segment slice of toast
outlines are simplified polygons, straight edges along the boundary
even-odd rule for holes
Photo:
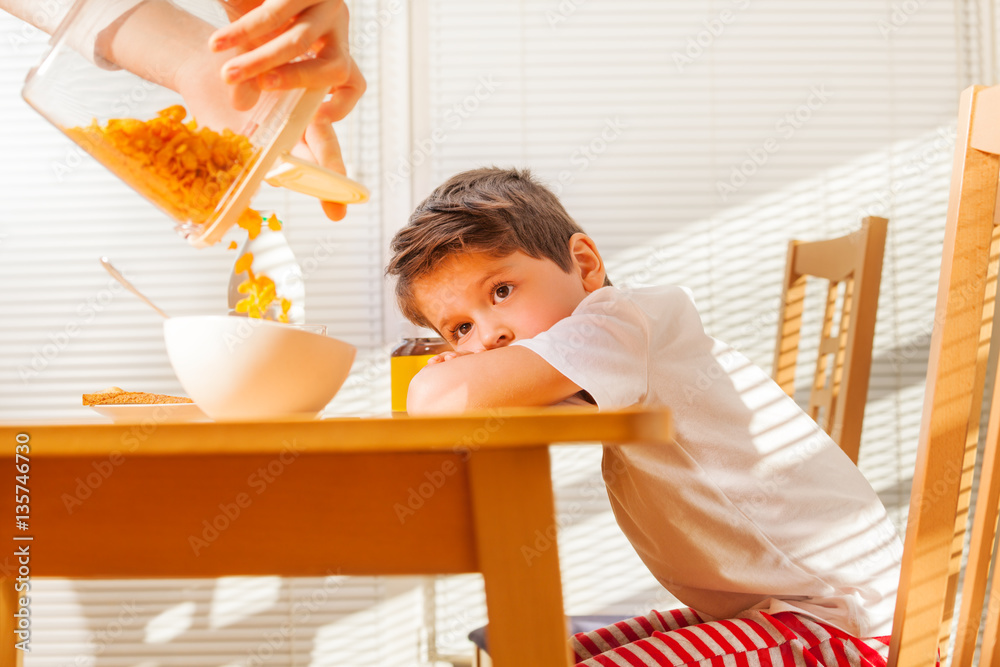
[[[83,406],[92,405],[121,404],[160,404],[193,403],[192,399],[185,397],[181,397],[159,394],[125,391],[118,387],[111,387],[103,391],[95,393],[82,395]]]

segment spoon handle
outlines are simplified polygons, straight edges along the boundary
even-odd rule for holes
[[[170,319],[168,315],[135,287],[113,266],[107,257],[101,257],[99,261],[112,277],[124,286],[127,290],[131,292],[152,308],[165,319]]]

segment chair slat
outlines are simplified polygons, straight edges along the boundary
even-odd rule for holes
[[[853,273],[856,267],[856,247],[857,238],[850,235],[839,238],[817,241],[802,245],[798,250],[794,266],[797,273],[810,275],[836,283],[841,281]]]
[[[798,241],[792,240],[788,245],[785,276],[783,281],[781,301],[778,320],[779,324],[774,363],[772,374],[776,382],[788,396],[794,397],[795,389],[795,375],[799,345],[806,281],[806,277],[796,273],[794,267],[795,254]]]
[[[995,373],[983,459],[969,551],[965,573],[952,667],[971,667],[977,639],[996,532],[997,504],[1000,499],[1000,461],[997,457],[997,441],[1000,436],[1000,388],[996,383],[1000,375]],[[977,371],[977,383],[981,386],[979,375],[986,376],[997,286],[998,257],[1000,257],[1000,228],[994,226],[993,230],[984,298],[983,323],[980,336],[980,367]],[[980,401],[974,405],[969,419],[970,433],[968,440],[974,446],[978,444],[978,433]],[[959,510],[964,506],[960,497]],[[947,612],[944,620],[951,621]],[[958,516],[963,517],[964,513],[960,510]],[[974,431],[977,437],[970,437]]]
[[[979,297],[982,308],[977,352],[975,380],[971,388],[971,404],[968,420],[968,427],[955,520],[955,533],[949,570],[948,585],[940,632],[940,647],[942,658],[947,657],[946,649],[951,632],[966,535],[979,438],[983,403],[983,391],[989,363],[989,351],[992,338],[997,274],[998,230],[995,224],[992,229],[988,259],[985,266],[986,276],[985,285]],[[986,182],[981,184],[986,191],[983,196],[989,198],[990,183]],[[994,217],[996,199],[994,195]],[[997,189],[994,181],[992,188]]]
[[[842,336],[832,337],[824,338],[820,343],[818,350],[819,354],[835,354],[840,351],[842,342]]]
[[[948,639],[952,630],[955,603],[962,566],[962,561],[972,496],[972,489],[979,438],[984,385],[987,372],[993,319],[992,296],[995,291],[996,274],[995,266],[997,230],[994,226],[990,254],[991,259],[987,265],[987,275],[983,296],[979,298],[983,306],[977,351],[975,379],[971,388],[971,401],[964,456],[955,515],[955,525],[945,602],[939,634],[939,645],[942,658],[947,658]]]
[[[1000,158],[970,147],[971,130],[977,117],[991,123],[1000,117],[1000,98],[993,94],[989,103],[977,108],[976,96],[983,87],[972,87],[963,93],[960,107],[953,178],[949,202],[921,428],[890,653],[890,666],[929,666],[935,663],[950,582],[961,488],[966,475],[970,415],[979,414],[974,406],[984,323],[983,316],[989,266]]]
[[[977,664],[981,667],[1000,667],[1000,651],[998,651],[998,625],[1000,621],[998,617],[998,605],[992,603],[988,608],[988,613],[981,648],[980,660]],[[996,600],[1000,594],[1000,579],[995,578],[991,584],[989,599]]]
[[[979,151],[995,154],[1000,154],[1000,126],[997,122],[997,116],[994,115],[992,119],[981,123],[974,124],[970,129],[970,137],[969,145]],[[976,94],[976,103],[982,108],[988,108],[995,111],[1000,108],[1000,87],[979,87],[980,91]],[[982,117],[987,119],[990,112],[985,112]]]

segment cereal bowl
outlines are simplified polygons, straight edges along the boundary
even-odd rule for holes
[[[356,353],[354,346],[323,334],[291,325],[243,317],[213,316],[172,317],[164,322],[164,334],[168,357],[183,388],[208,416],[217,421],[232,420],[270,419],[284,417],[314,417],[332,400],[348,375]]]

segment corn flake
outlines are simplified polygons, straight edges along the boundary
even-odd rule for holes
[[[237,222],[238,226],[246,230],[250,239],[255,239],[261,231],[263,219],[259,212],[248,208],[241,215]]]
[[[197,225],[203,225],[211,219],[223,197],[236,183],[259,152],[248,139],[227,129],[219,133],[207,127],[199,127],[194,119],[183,122],[188,113],[182,105],[175,105],[159,111],[157,116],[147,121],[129,118],[110,119],[103,126],[95,119],[89,126],[69,128],[66,133],[136,190],[154,202],[176,219]]]
[[[271,319],[285,323],[289,323],[289,311],[292,305],[290,300],[284,297],[278,297],[274,281],[265,275],[256,273],[252,270],[253,254],[248,252],[239,257],[233,269],[238,273],[247,273],[247,278],[238,285],[237,289],[240,294],[247,295],[235,304],[234,308],[237,313],[244,313],[253,318]],[[276,314],[270,313],[272,305],[280,306],[280,313]]]

